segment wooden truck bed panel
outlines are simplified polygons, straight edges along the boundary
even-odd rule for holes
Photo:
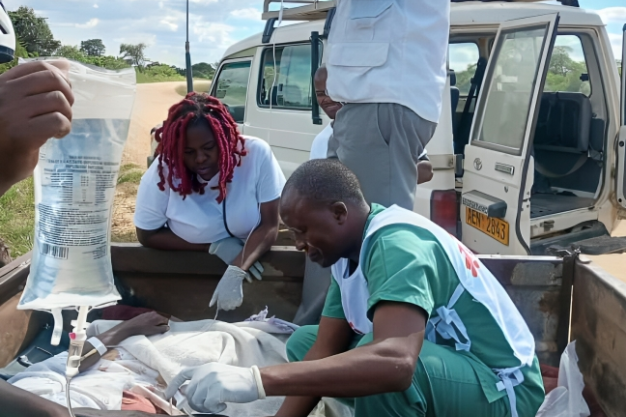
[[[576,340],[579,359],[579,366],[585,377],[585,384],[593,390],[607,416],[624,416],[626,408],[626,284],[613,277],[598,267],[578,263],[575,273],[574,280],[571,339]]]

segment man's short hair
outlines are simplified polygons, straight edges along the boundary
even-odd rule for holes
[[[355,174],[339,161],[335,159],[314,159],[303,164],[291,175],[284,188],[283,195],[290,191],[297,191],[300,196],[315,202],[330,204],[341,201],[342,202],[363,203],[364,199],[359,182]]]

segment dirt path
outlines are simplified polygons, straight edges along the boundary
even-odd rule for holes
[[[137,89],[137,94],[130,126],[129,136],[122,157],[122,169],[118,183],[113,209],[112,230],[112,240],[116,242],[130,242],[137,241],[133,219],[139,177],[147,167],[147,157],[151,154],[150,133],[151,129],[166,118],[168,109],[182,98],[176,91],[176,87],[184,85],[184,82],[169,82],[165,83],[138,84]],[[128,164],[133,164],[138,167],[128,169]],[[128,179],[129,174],[133,179]]]
[[[128,140],[123,155],[122,164],[134,163],[145,169],[146,165],[146,158],[150,153],[150,130],[156,125],[164,120],[167,116],[168,109],[182,98],[175,90],[176,86],[184,85],[184,82],[165,82],[163,83],[139,84],[137,87],[137,94],[132,116]]]

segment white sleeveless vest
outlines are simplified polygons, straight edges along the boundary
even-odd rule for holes
[[[432,315],[427,325],[426,336],[431,342],[436,343],[436,333],[446,339],[455,339],[456,349],[470,351],[471,343],[462,320],[454,309],[455,304],[464,291],[468,291],[474,299],[484,305],[497,323],[520,363],[519,367],[493,370],[501,379],[497,389],[506,391],[510,401],[513,417],[517,417],[513,387],[523,382],[523,375],[520,371],[521,367],[532,364],[535,356],[535,346],[534,339],[523,318],[504,289],[494,276],[474,255],[471,251],[439,226],[422,216],[394,205],[375,216],[368,226],[361,249],[359,265],[353,274],[349,275],[349,260],[341,259],[331,267],[332,274],[340,288],[343,309],[347,320],[355,333],[366,334],[373,331],[372,323],[367,316],[367,304],[370,296],[366,280],[361,269],[370,239],[377,230],[390,225],[399,224],[411,225],[425,229],[432,233],[444,249],[460,281],[458,286],[447,305],[435,307],[437,315]]]

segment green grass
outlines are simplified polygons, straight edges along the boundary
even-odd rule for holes
[[[202,92],[206,93],[210,90],[211,84],[211,80],[194,80],[193,86],[195,92]],[[175,90],[179,95],[184,97],[187,93],[187,85],[180,85],[175,88]]]
[[[138,184],[140,183],[141,178],[143,174],[143,172],[139,171],[132,171],[125,174],[119,176],[118,179],[117,184],[129,183]]]
[[[141,167],[135,164],[126,164],[119,168],[120,170],[117,182],[118,186],[119,184],[128,183],[139,184],[142,176],[144,172]]]
[[[184,81],[185,77],[178,75],[154,75],[138,72],[137,73],[137,84],[146,83],[167,82],[180,81]]]
[[[34,200],[34,187],[33,178],[31,177],[15,185],[0,198],[0,238],[4,240],[10,251],[11,255],[14,259],[32,250],[33,244],[34,222],[35,213]]]
[[[0,237],[8,247],[12,258],[14,259],[32,250],[33,244],[35,210],[34,201],[34,185],[33,178],[31,177],[15,185],[0,198]],[[125,164],[120,169],[118,184],[128,183],[139,184],[144,171],[141,167],[135,164]],[[120,236],[114,236],[113,241],[136,241],[133,230]]]

